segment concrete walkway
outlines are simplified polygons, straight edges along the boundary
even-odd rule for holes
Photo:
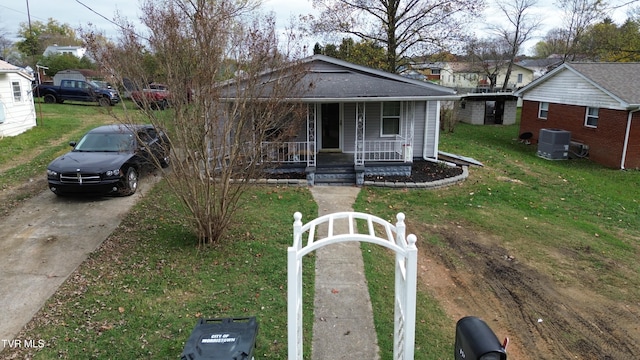
[[[359,242],[347,242],[324,247],[316,251],[316,268],[312,354],[312,360],[365,359],[369,360],[380,359],[373,319],[373,312],[364,271],[364,265]],[[309,189],[318,205],[318,216],[343,211],[353,211],[352,206],[361,188],[342,186],[316,186]],[[334,234],[349,232],[346,221],[334,223]],[[318,238],[327,237],[327,227],[318,228]],[[303,224],[316,218],[307,214],[303,219]]]

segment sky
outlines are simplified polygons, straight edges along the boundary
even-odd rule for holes
[[[72,28],[85,27],[90,23],[109,37],[115,37],[117,33],[117,27],[104,18],[113,19],[117,12],[134,23],[138,21],[140,13],[140,0],[110,0],[106,1],[84,0],[15,0],[10,2],[3,0],[0,6],[0,29],[9,39],[14,41],[18,40],[16,33],[21,22],[27,22],[29,13],[32,21],[41,21],[46,23],[50,17],[61,23],[68,23]],[[263,11],[268,12],[273,11],[276,15],[278,27],[283,28],[287,26],[291,18],[302,14],[317,13],[313,8],[311,0],[263,0]],[[543,36],[551,28],[560,26],[560,15],[553,5],[554,0],[538,0],[538,5],[533,9],[532,14],[537,19],[542,20],[543,26],[539,35]],[[486,27],[482,24],[501,24],[500,12],[490,6],[485,12],[483,21],[479,21],[475,32],[481,37],[486,34]],[[625,10],[621,9],[612,15],[614,21],[621,22],[626,19]],[[529,55],[534,44],[542,38],[538,37],[525,44],[523,50]],[[611,3],[625,0],[612,0]],[[486,0],[490,3],[494,0]]]

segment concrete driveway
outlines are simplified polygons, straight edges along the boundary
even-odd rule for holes
[[[0,319],[0,351],[16,340],[23,342],[33,340],[16,338],[21,329],[25,326],[68,277],[115,229],[134,204],[159,180],[159,176],[145,174],[140,181],[137,193],[128,197],[58,197],[48,190],[30,199],[16,209],[8,216],[0,218]]]

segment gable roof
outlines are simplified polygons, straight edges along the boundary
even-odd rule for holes
[[[30,81],[32,81],[33,77],[29,74],[28,75],[27,71],[22,68],[13,65],[9,63],[2,60],[0,60],[0,73],[15,73],[20,75]]]
[[[301,60],[304,71],[299,83],[301,88],[306,89],[290,99],[307,102],[330,102],[353,101],[363,102],[372,101],[393,101],[426,100],[457,99],[455,90],[428,82],[412,79],[395,74],[354,64],[348,62],[323,55],[314,55]],[[269,84],[275,81],[274,76],[266,76],[277,73],[276,80],[288,76],[286,68],[266,73],[264,85],[266,91],[262,91],[267,97],[270,92],[268,90]],[[229,95],[234,95],[232,90]]]
[[[514,93],[519,96],[543,84],[558,74],[567,71],[571,72],[597,88],[627,107],[636,107],[640,106],[640,77],[640,63],[565,63],[558,67],[519,90]]]

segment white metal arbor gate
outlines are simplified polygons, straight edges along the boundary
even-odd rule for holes
[[[340,212],[322,216],[303,225],[301,213],[294,213],[293,235],[293,246],[288,248],[288,360],[302,360],[303,344],[302,260],[304,256],[324,246],[341,242],[356,241],[373,243],[389,248],[396,253],[395,267],[394,334],[394,360],[414,360],[417,259],[416,236],[412,234],[405,237],[404,213],[398,213],[395,226],[387,221],[373,215],[356,212]],[[348,232],[344,234],[334,234],[334,222],[339,219],[346,219],[348,223]],[[325,222],[329,228],[327,237],[315,240],[317,227]],[[357,219],[366,221],[367,233],[363,234],[356,233]],[[376,229],[386,237],[376,237]],[[303,233],[308,233],[305,245],[303,239]]]

